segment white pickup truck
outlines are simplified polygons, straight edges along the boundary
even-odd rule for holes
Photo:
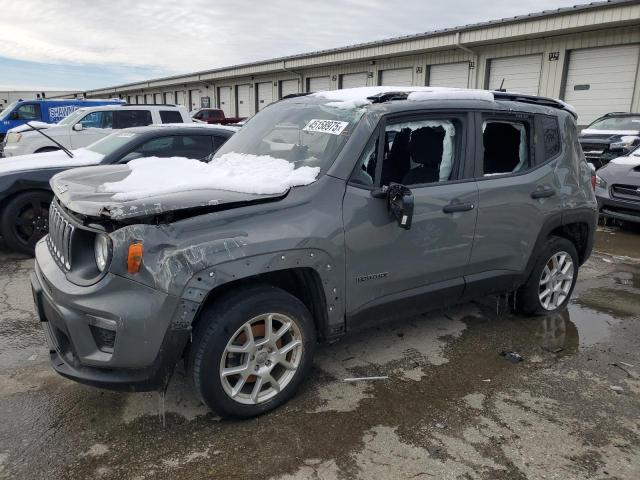
[[[193,123],[185,107],[170,105],[107,105],[103,106],[80,108],[56,124],[48,124],[40,122],[30,122],[30,126],[26,124],[9,130],[5,138],[0,155],[7,157],[58,150],[61,145],[68,149],[75,149],[84,147],[110,134],[114,129],[118,129],[167,123]],[[34,131],[33,128],[39,129],[41,133]]]

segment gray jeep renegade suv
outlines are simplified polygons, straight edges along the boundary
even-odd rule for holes
[[[132,172],[127,165],[82,168],[57,175],[51,182],[55,197],[50,214],[50,234],[38,243],[32,283],[35,301],[49,343],[52,366],[59,374],[79,382],[128,391],[165,388],[177,362],[184,358],[197,392],[207,405],[223,415],[250,417],[271,410],[291,397],[309,373],[316,341],[334,340],[365,321],[405,316],[492,294],[510,294],[516,308],[526,314],[547,314],[567,306],[580,267],[591,253],[597,212],[590,171],[579,146],[574,114],[566,104],[549,99],[499,92],[374,87],[349,91],[324,92],[285,99],[261,111],[220,149],[212,163],[229,154],[263,155],[292,162],[295,167],[318,167],[315,182],[271,195],[201,188],[121,200],[100,186],[126,178]]]

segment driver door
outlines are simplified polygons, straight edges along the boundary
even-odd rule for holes
[[[387,119],[369,143],[357,165],[347,186],[343,202],[346,255],[347,314],[350,321],[356,323],[376,317],[388,318],[422,312],[459,300],[464,290],[464,276],[469,260],[474,237],[477,212],[478,188],[473,178],[473,116],[465,114],[440,114]],[[411,189],[414,201],[412,224],[409,230],[400,227],[397,220],[389,215],[386,198],[377,198],[380,188],[397,182]]]

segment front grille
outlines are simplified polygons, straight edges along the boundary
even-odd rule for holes
[[[593,152],[595,154],[601,154],[607,149],[607,145],[605,144],[597,144],[581,143],[582,148],[585,153],[589,152]]]
[[[49,212],[49,233],[47,239],[47,244],[52,255],[60,267],[69,272],[72,267],[71,255],[72,251],[72,244],[75,228],[65,217],[55,202],[52,201]]]
[[[611,193],[614,198],[630,201],[636,202],[640,202],[640,186],[627,185],[615,184],[611,188]]]

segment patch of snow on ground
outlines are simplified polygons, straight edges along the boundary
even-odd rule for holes
[[[327,105],[339,108],[357,108],[372,103],[367,97],[389,92],[407,92],[410,94],[408,99],[418,101],[424,100],[445,99],[478,99],[492,101],[495,99],[490,91],[440,87],[418,87],[396,86],[375,86],[373,87],[364,87],[336,90],[318,92],[310,95],[332,101]]]
[[[67,154],[60,150],[48,152],[4,158],[0,158],[0,175],[22,171],[50,168],[72,168],[86,166],[96,165],[100,163],[104,156],[95,152],[82,148],[71,151],[75,157],[70,158]]]
[[[266,155],[260,156],[230,152],[207,163],[181,157],[164,158],[152,157],[136,159],[128,163],[131,173],[121,181],[106,183],[100,187],[100,191],[114,194],[113,199],[119,201],[125,201],[184,191],[204,189],[224,190],[252,194],[277,194],[284,193],[292,187],[306,185],[315,182],[320,168],[304,166],[296,169],[293,163]]]

